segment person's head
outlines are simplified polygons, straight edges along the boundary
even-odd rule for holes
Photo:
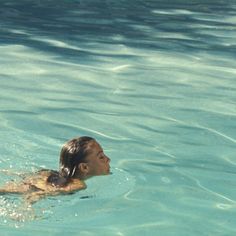
[[[71,140],[64,144],[61,150],[60,157],[60,173],[63,177],[68,178],[78,178],[85,179],[93,176],[100,175],[105,175],[110,173],[110,168],[109,164],[110,160],[104,153],[103,150],[97,141],[93,138],[85,136],[75,138]]]

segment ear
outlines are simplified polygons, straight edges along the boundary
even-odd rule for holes
[[[89,168],[87,164],[88,163],[80,163],[78,166],[79,171],[84,174],[87,174],[89,172]]]

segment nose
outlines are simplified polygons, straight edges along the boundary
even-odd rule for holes
[[[109,164],[110,160],[110,159],[107,155],[106,158],[106,162],[108,162]]]

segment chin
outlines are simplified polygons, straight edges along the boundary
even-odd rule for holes
[[[104,172],[104,175],[108,175],[111,174],[110,169],[110,168]]]

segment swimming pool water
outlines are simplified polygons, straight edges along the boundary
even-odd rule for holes
[[[101,1],[95,0],[60,1],[50,0],[20,1],[0,0],[0,20],[0,139],[0,169],[19,173],[33,171],[39,168],[58,169],[58,158],[61,145],[70,138],[80,135],[91,135],[101,143],[111,160],[113,175],[89,179],[87,191],[66,196],[50,197],[39,202],[30,209],[23,207],[19,195],[0,196],[0,236],[17,235],[102,235],[159,235],[163,236],[176,235],[223,235],[232,236],[236,234],[236,190],[235,186],[236,160],[235,156],[236,134],[236,65],[235,61],[236,49],[236,1],[228,1],[140,0]],[[0,171],[0,185],[13,178]]]

